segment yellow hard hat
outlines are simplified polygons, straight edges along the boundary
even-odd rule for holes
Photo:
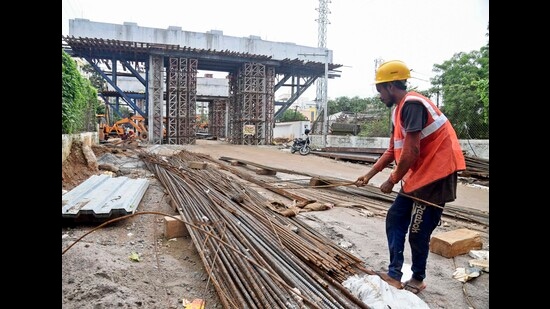
[[[411,77],[409,69],[404,62],[397,60],[391,60],[381,64],[376,71],[375,78],[375,84],[399,80],[405,80]]]

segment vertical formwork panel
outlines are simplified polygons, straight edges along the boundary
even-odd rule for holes
[[[149,58],[149,63],[148,80],[150,81],[148,85],[148,102],[149,106],[147,123],[149,136],[148,140],[154,144],[162,144],[164,127],[163,124],[163,78],[164,56],[152,55]]]

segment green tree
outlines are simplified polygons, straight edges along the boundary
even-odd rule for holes
[[[487,45],[481,48],[481,57],[479,61],[482,70],[482,74],[481,78],[471,82],[476,87],[477,93],[483,105],[483,121],[488,127],[489,121],[489,45],[487,42]]]
[[[82,77],[76,66],[76,62],[62,49],[62,134],[72,134],[86,131],[95,130],[95,112],[99,103],[97,99],[97,90],[93,87],[88,79]]]
[[[391,130],[391,122],[390,118],[391,114],[391,109],[386,106],[380,99],[378,96],[365,99],[366,101],[366,107],[364,112],[366,116],[364,120],[361,124],[361,130],[358,136],[367,137],[389,137]]]
[[[96,114],[103,114],[105,115],[107,111],[106,106],[105,104],[99,104],[96,110]]]
[[[304,121],[308,120],[304,115],[298,112],[297,113],[297,109],[287,109],[283,114],[280,119],[280,122],[285,122],[300,121]]]
[[[334,100],[329,100],[327,103],[327,107],[330,115],[340,112],[353,113],[359,113],[365,111],[366,106],[367,102],[366,99],[362,99],[357,96],[350,98],[346,96],[342,96],[344,97],[339,97]]]
[[[489,138],[489,57],[488,53],[489,49],[488,44],[477,51],[472,51],[468,53],[462,52],[456,53],[451,59],[439,64],[434,65],[434,71],[436,75],[432,80],[432,87],[431,92],[441,94],[442,102],[440,107],[447,117],[452,121],[459,138],[470,138],[485,139]]]
[[[100,91],[108,90],[107,83],[101,75],[88,63],[82,66],[82,70],[90,75],[88,79],[89,79],[91,83],[91,85]]]

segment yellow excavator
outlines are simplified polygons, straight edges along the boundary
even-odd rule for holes
[[[148,132],[145,124],[145,120],[143,116],[137,115],[132,115],[126,118],[116,121],[111,127],[108,123],[104,114],[99,114],[95,116],[98,118],[99,126],[99,139],[102,141],[108,140],[111,137],[117,137],[125,140],[129,138],[132,139],[138,138],[143,140],[147,140],[148,136]]]

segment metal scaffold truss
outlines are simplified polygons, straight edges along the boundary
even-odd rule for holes
[[[209,126],[209,131],[211,135],[217,138],[222,138],[226,137],[226,133],[225,129],[227,121],[226,122],[228,99],[215,99],[211,104],[212,108],[209,108],[209,120],[208,118]]]
[[[232,115],[231,135],[233,144],[256,145],[266,145],[272,143],[273,131],[272,125],[273,121],[274,95],[273,87],[275,76],[274,69],[268,68],[264,65],[256,63],[245,63],[239,71],[236,80],[230,80],[236,85],[232,88],[234,101],[233,107],[230,111]]]
[[[194,144],[196,141],[196,128],[195,124],[196,120],[196,85],[197,63],[197,59],[180,58],[170,57],[168,60],[167,89],[166,122],[167,130],[166,132],[168,144]]]

